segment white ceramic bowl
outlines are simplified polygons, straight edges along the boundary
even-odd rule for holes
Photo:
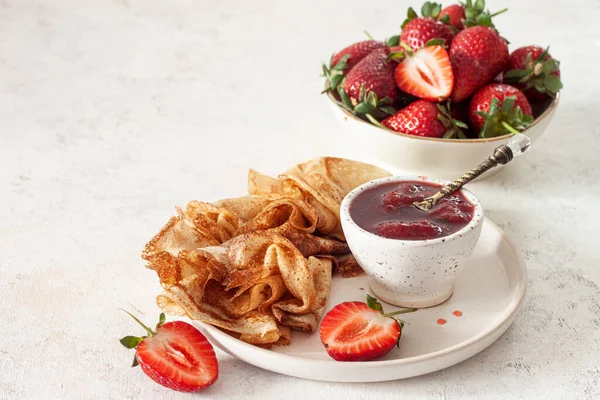
[[[331,93],[328,95],[331,108],[342,124],[342,137],[339,141],[341,146],[345,147],[348,154],[356,158],[370,160],[374,158],[390,165],[407,174],[433,176],[451,180],[476,166],[492,154],[494,149],[510,140],[511,134],[495,138],[483,139],[443,139],[422,137],[400,133],[387,129],[380,128],[353,115],[338,105]],[[560,93],[535,120],[532,125],[521,133],[528,135],[534,144],[545,132],[556,111],[560,98]],[[500,166],[489,170],[483,177],[492,175],[500,170]]]
[[[473,218],[468,224],[458,231],[450,235],[438,238],[423,240],[401,240],[382,237],[361,228],[353,220],[350,214],[351,205],[356,196],[364,191],[380,185],[393,182],[418,181],[444,185],[449,182],[443,180],[416,176],[394,176],[371,181],[356,188],[347,195],[342,202],[340,213],[342,227],[348,244],[355,258],[369,276],[371,289],[380,299],[397,306],[422,308],[434,306],[444,302],[452,295],[455,279],[464,268],[474,249],[481,232],[484,216],[483,207],[477,198],[465,188],[460,191],[475,207]]]

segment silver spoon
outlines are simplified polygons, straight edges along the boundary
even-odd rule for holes
[[[438,192],[431,196],[426,198],[419,202],[414,202],[413,205],[420,210],[428,212],[439,200],[452,193],[490,169],[500,164],[504,165],[511,161],[514,157],[522,154],[530,148],[531,141],[528,137],[522,134],[515,134],[507,143],[496,148],[491,156],[476,167],[445,186]]]

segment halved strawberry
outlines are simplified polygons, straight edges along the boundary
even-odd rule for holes
[[[405,309],[383,315],[382,305],[374,298],[367,294],[367,303],[357,302],[345,302],[337,305],[326,314],[321,323],[320,330],[321,341],[329,355],[337,361],[368,361],[382,356],[389,352],[400,339],[403,323],[391,317],[395,315],[416,311],[416,309]]]
[[[177,321],[165,323],[165,315],[161,313],[160,318],[154,332],[131,314],[126,312],[146,330],[148,336],[137,337],[133,336],[126,336],[120,340],[121,344],[129,349],[136,348],[136,355],[132,367],[140,365],[144,373],[157,383],[174,390],[185,392],[198,391],[214,383],[218,377],[218,363],[212,346],[203,334],[191,325],[182,321]]]
[[[441,101],[447,99],[450,95],[452,91],[454,82],[454,77],[449,56],[446,50],[440,45],[428,45],[414,52],[406,46],[403,53],[404,59],[396,68],[394,74],[394,78],[399,89],[410,94],[423,99],[435,101]]]

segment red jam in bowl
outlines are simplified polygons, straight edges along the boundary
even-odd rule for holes
[[[438,192],[443,186],[421,181],[407,181],[386,183],[363,191],[356,196],[350,205],[350,214],[355,223],[363,229],[375,234],[386,238],[406,240],[422,240],[438,238],[450,235],[458,231],[467,225],[473,217],[475,206],[460,193],[456,192],[440,200],[428,213],[420,210],[413,206],[412,202],[419,201]]]

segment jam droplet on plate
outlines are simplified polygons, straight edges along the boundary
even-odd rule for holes
[[[453,315],[457,317],[461,317],[462,316],[462,312],[460,310],[456,310],[452,312]]]
[[[443,318],[441,318],[437,320],[437,324],[440,325],[444,325],[447,321]]]

